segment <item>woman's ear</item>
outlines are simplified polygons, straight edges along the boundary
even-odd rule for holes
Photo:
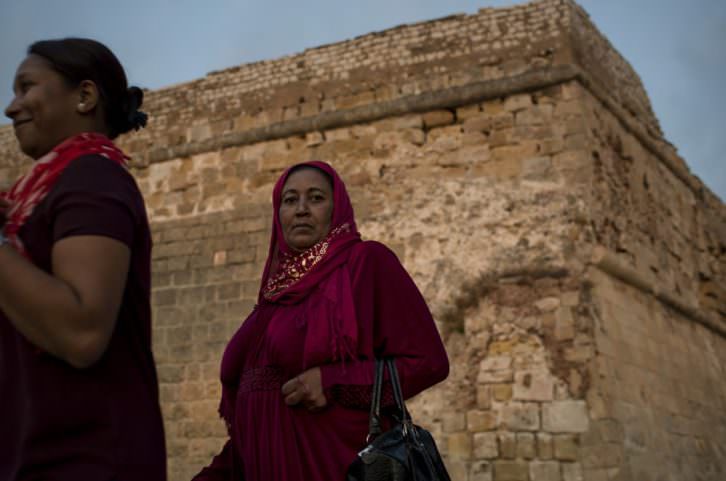
[[[98,89],[95,83],[90,80],[82,80],[78,87],[79,101],[77,105],[77,113],[86,114],[93,111],[98,105],[100,98]]]

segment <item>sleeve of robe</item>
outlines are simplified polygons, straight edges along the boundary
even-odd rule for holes
[[[420,292],[393,252],[381,243],[366,240],[352,254],[349,263],[356,313],[359,326],[358,360],[354,362],[337,363],[321,366],[322,385],[325,391],[332,394],[333,401],[356,408],[368,409],[370,403],[370,394],[373,382],[375,357],[395,357],[404,396],[409,398],[445,379],[449,371],[448,359],[441,339],[429,310]],[[389,404],[392,397],[384,392],[384,404]]]

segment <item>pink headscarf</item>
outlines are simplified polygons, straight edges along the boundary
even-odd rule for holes
[[[268,255],[262,278],[259,299],[261,303],[265,300],[282,304],[295,304],[306,297],[312,288],[317,286],[343,263],[347,260],[350,248],[361,239],[356,227],[352,205],[344,184],[334,169],[326,163],[318,161],[311,161],[294,165],[285,171],[278,180],[273,190],[273,226]],[[324,172],[331,181],[333,194],[333,210],[331,214],[330,230],[324,239],[301,253],[294,253],[286,243],[283,236],[279,213],[283,188],[291,172],[301,167],[311,167]]]
[[[353,297],[350,274],[347,263],[354,246],[361,241],[355,222],[352,205],[344,184],[334,169],[324,162],[312,161],[291,166],[280,177],[273,190],[273,225],[268,255],[263,274],[256,307],[244,322],[251,330],[241,328],[227,346],[222,362],[221,375],[224,389],[220,412],[229,421],[232,410],[231,402],[234,398],[234,387],[239,380],[246,358],[251,354],[245,346],[260,345],[275,305],[284,307],[288,310],[297,310],[307,324],[303,352],[303,369],[331,362],[342,362],[355,357],[358,340],[358,325]],[[293,252],[284,240],[279,215],[282,189],[292,170],[301,166],[308,166],[324,171],[333,182],[333,207],[329,232],[326,237],[302,253]],[[316,290],[323,295],[310,296]]]
[[[356,347],[357,329],[350,277],[346,264],[353,246],[361,240],[355,222],[353,208],[344,183],[334,169],[326,163],[319,161],[311,161],[294,165],[286,170],[278,180],[273,190],[273,225],[268,256],[262,278],[259,297],[259,303],[274,303],[291,306],[302,302],[315,289],[323,289],[323,297],[327,302],[304,306],[308,323],[304,354],[304,364],[309,367],[330,360],[341,360],[347,355],[352,357]],[[294,253],[284,240],[279,214],[283,187],[292,171],[303,166],[319,169],[331,179],[333,191],[333,207],[329,232],[326,237],[302,253]]]

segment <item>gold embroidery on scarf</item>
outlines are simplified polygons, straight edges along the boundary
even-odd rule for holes
[[[330,233],[327,237],[305,251],[295,255],[284,254],[277,274],[270,277],[263,291],[263,295],[267,300],[286,289],[301,279],[316,265],[324,258],[327,253],[331,241],[337,236],[342,233],[350,232],[350,225],[346,223],[334,229]]]

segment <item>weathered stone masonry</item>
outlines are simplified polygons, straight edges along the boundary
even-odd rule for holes
[[[231,68],[184,85],[147,93],[150,128],[122,139],[147,202],[154,233],[154,341],[167,434],[171,479],[189,479],[220,448],[226,433],[217,416],[219,359],[227,341],[253,306],[269,238],[271,185],[284,167],[305,158],[331,161],[349,185],[362,234],[392,246],[425,294],[446,342],[452,363],[451,378],[412,402],[415,418],[434,432],[455,481],[720,480],[726,477],[726,208],[689,170],[661,132],[639,78],[575,4],[565,0],[546,0],[506,9],[492,9],[379,32],[283,58]],[[7,185],[27,167],[7,127],[0,129],[0,176]]]

